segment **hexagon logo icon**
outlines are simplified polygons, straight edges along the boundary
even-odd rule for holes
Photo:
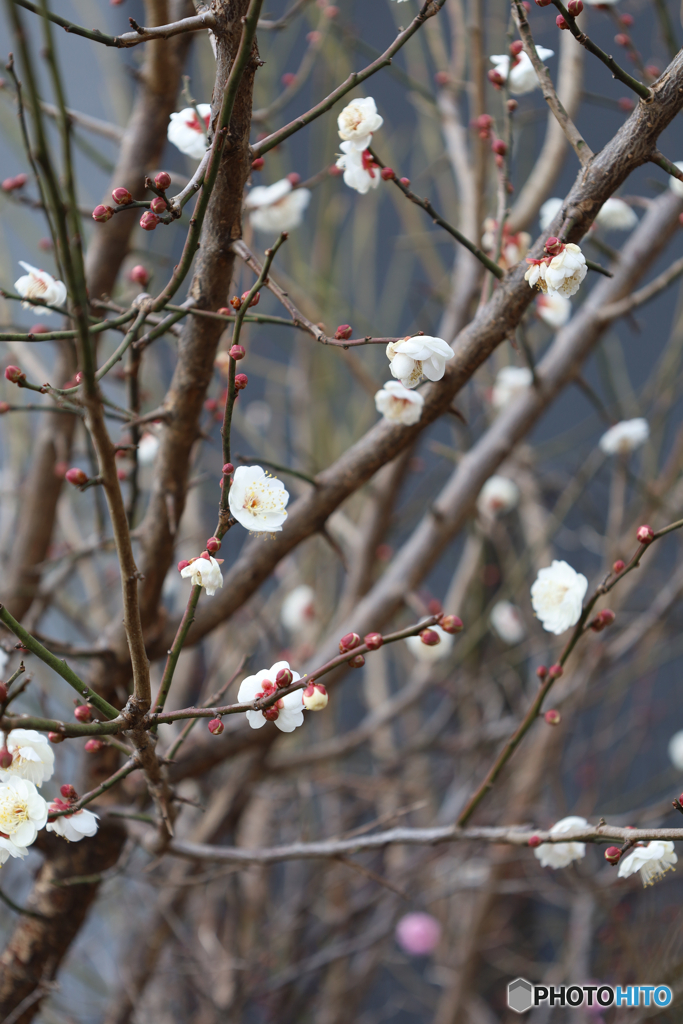
[[[533,991],[531,983],[521,977],[508,984],[508,1006],[516,1012],[523,1013],[529,1010],[533,1004]]]

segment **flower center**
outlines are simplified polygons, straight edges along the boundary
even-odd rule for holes
[[[0,794],[0,831],[7,836],[13,835],[24,822],[29,821],[29,812],[26,804],[18,794],[11,790]]]
[[[40,278],[33,274],[29,274],[29,283],[27,291],[27,296],[35,298],[43,295],[47,290],[47,284]]]
[[[265,487],[260,483],[253,483],[247,488],[243,504],[244,510],[255,516],[260,516],[264,518],[269,514],[276,513],[284,511],[285,503],[284,493],[283,489]]]
[[[195,111],[191,120],[185,121],[186,126],[202,135],[204,132],[200,121]],[[208,130],[210,118],[210,114],[206,114],[203,118],[207,131]]]

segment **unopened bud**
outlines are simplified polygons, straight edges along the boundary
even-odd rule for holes
[[[385,167],[381,169],[380,175],[383,180],[394,180],[396,176],[392,168],[388,167]]]
[[[231,308],[227,307],[222,307],[217,310],[218,314],[222,316],[232,316],[233,312]]]
[[[403,177],[399,179],[399,181],[402,186],[407,187],[410,185],[410,179],[406,177]]]
[[[494,87],[498,89],[504,84],[505,80],[501,74],[495,69],[488,70],[487,76],[489,81]]]
[[[136,265],[131,270],[129,276],[131,281],[139,284],[144,287],[149,283],[150,275],[146,268],[142,265]]]
[[[613,572],[616,574],[620,574],[626,568],[624,560],[618,559],[613,564]]]
[[[614,40],[616,44],[625,47],[629,47],[631,43],[630,37],[624,33],[619,33],[615,35]]]
[[[133,202],[133,195],[124,187],[116,187],[112,193],[112,198],[117,205],[127,205]]]
[[[259,304],[260,298],[260,292],[256,292],[249,303],[249,307],[253,307]],[[249,291],[242,293],[241,301],[245,303],[250,293]]]
[[[223,733],[225,728],[223,723],[220,718],[216,718],[209,721],[207,726],[210,733],[214,735],[219,735]]]
[[[572,17],[576,17],[582,13],[584,6],[582,0],[569,0],[567,7],[569,13]]]
[[[294,675],[290,668],[282,668],[277,673],[275,681],[278,688],[286,688],[294,681]]]
[[[0,749],[0,768],[4,769],[8,769],[12,764],[13,756],[6,746]]]
[[[620,109],[626,113],[631,113],[635,108],[635,102],[628,97],[621,97],[618,101],[618,105]]]
[[[654,539],[654,532],[649,525],[641,525],[637,531],[637,539],[641,545],[645,545],[651,543]]]
[[[521,40],[516,40],[510,44],[510,53],[514,56],[518,56],[523,50],[523,44]]]
[[[441,641],[439,634],[434,629],[424,629],[418,634],[422,643],[430,647],[438,645]]]
[[[367,634],[363,639],[363,642],[369,650],[377,650],[382,646],[384,641],[382,635],[376,632]]]
[[[556,18],[556,24],[559,29],[564,30],[568,29],[568,24],[566,20],[563,15],[559,14]]]
[[[177,563],[177,568],[179,572],[186,568],[190,563],[188,560],[182,560]]]
[[[615,846],[610,846],[605,850],[604,855],[606,861],[612,865],[616,865],[619,861],[621,857],[621,849]]]
[[[0,682],[0,703],[4,703],[7,698],[8,693],[7,686],[2,682]]]
[[[507,146],[505,142],[501,139],[497,139],[492,142],[492,148],[493,152],[500,156],[504,156],[507,152]]]
[[[248,379],[247,374],[241,373],[235,376],[235,380],[234,382],[236,390],[241,390],[245,389],[248,383]]]
[[[217,551],[221,548],[221,541],[213,535],[207,540],[206,547],[207,552],[212,554]]]
[[[150,210],[155,214],[162,214],[168,209],[168,205],[165,199],[162,197],[157,196],[151,201],[150,206]]]
[[[447,633],[454,634],[461,632],[464,628],[462,620],[456,615],[447,614],[442,616],[439,622],[439,626]]]
[[[554,236],[550,236],[545,243],[545,252],[552,255],[558,255],[563,249],[563,244],[560,239]]]
[[[96,753],[103,749],[105,745],[104,741],[100,739],[94,738],[88,739],[85,744],[84,749],[87,753]]]
[[[0,186],[4,192],[11,192],[23,187],[28,180],[28,176],[25,174],[20,174],[15,176],[4,179]]]
[[[62,733],[50,731],[48,734],[48,739],[51,743],[56,744],[60,743],[64,741],[66,737]]]
[[[80,722],[87,723],[92,721],[92,715],[90,707],[87,705],[80,705],[74,708],[74,717]]]
[[[253,171],[261,171],[265,165],[265,159],[262,157],[256,157],[252,162],[251,167]]]
[[[163,191],[167,190],[170,186],[172,182],[171,176],[168,172],[162,171],[157,174],[154,179],[154,182],[157,188]]]
[[[17,365],[10,365],[6,367],[4,375],[7,380],[18,385],[26,379],[26,375]]]
[[[82,486],[86,484],[89,479],[86,473],[80,468],[75,467],[68,470],[65,475],[65,479],[74,486]]]
[[[634,23],[634,19],[632,15],[628,14],[621,14],[619,20],[622,25],[626,27],[632,27]]]
[[[563,674],[563,667],[560,663],[556,663],[550,667],[549,672],[549,676],[553,679],[560,678]]]
[[[539,680],[542,681],[547,677],[548,671],[547,667],[543,665],[539,665],[536,670],[536,674]]]
[[[650,77],[654,79],[659,77],[660,73],[660,68],[655,65],[647,65],[644,69],[645,73]]]
[[[276,706],[272,706],[263,710],[262,713],[264,718],[269,721],[276,721],[279,716],[279,712]]]
[[[339,642],[339,650],[342,655],[360,645],[360,638],[358,634],[354,633],[348,633],[341,638]]]
[[[437,84],[443,86],[449,84],[451,77],[449,73],[445,71],[439,71],[435,73],[434,78]]]
[[[353,330],[351,326],[347,324],[343,324],[338,326],[335,332],[334,337],[335,340],[346,340],[350,338],[353,332]]]
[[[240,310],[242,303],[241,299],[237,296],[233,296],[230,301],[230,306],[235,310]]]
[[[66,799],[70,801],[74,801],[78,799],[78,795],[73,785],[69,784],[65,784],[60,787],[60,792],[62,796]]]
[[[616,617],[614,612],[610,609],[603,609],[600,614],[600,616],[605,626],[608,626],[614,623]]]
[[[232,346],[229,353],[230,357],[236,361],[238,361],[244,358],[246,354],[246,352],[243,346],[238,344]]]
[[[147,231],[154,231],[159,222],[159,218],[150,210],[143,214],[140,220],[140,227]]]
[[[114,215],[114,211],[112,207],[107,206],[100,204],[93,209],[92,216],[93,219],[98,222],[106,222]]]
[[[541,845],[541,838],[537,835],[533,835],[529,838],[528,843],[529,847],[536,848]]]
[[[507,99],[507,109],[509,113],[513,113],[518,108],[518,102],[514,99]]]
[[[560,712],[555,709],[550,709],[544,713],[544,719],[547,724],[552,726],[556,726],[560,724],[561,718]]]
[[[352,668],[358,668],[362,667],[365,663],[365,659],[362,654],[358,654],[350,659],[347,664]]]
[[[291,172],[286,175],[286,179],[291,183],[292,187],[296,187],[301,182],[301,176],[296,172]]]
[[[222,468],[222,473],[225,475],[231,475],[234,471],[234,465],[231,463],[225,463]]]
[[[312,711],[317,711],[321,710],[327,706],[329,698],[325,686],[320,683],[310,683],[303,691],[303,704],[306,709]]]

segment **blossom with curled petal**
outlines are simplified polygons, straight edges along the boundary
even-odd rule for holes
[[[290,497],[281,481],[271,476],[258,466],[241,466],[235,470],[229,494],[229,507],[233,516],[245,529],[255,532],[280,532],[287,517],[286,506]]]
[[[500,411],[531,386],[533,379],[532,371],[526,367],[505,366],[498,373],[491,394],[491,404],[496,411]]]
[[[48,807],[46,802],[38,792],[34,784],[27,779],[15,776],[0,782],[0,847],[11,857],[25,857],[28,853],[27,848],[35,841],[38,831],[45,826],[48,814]],[[8,858],[2,857],[3,862]]]
[[[296,690],[279,699],[271,708],[267,709],[268,717],[261,711],[250,710],[245,713],[250,726],[255,729],[261,728],[269,720],[274,721],[277,728],[284,732],[292,732],[304,723],[302,691]],[[276,676],[283,669],[289,669],[292,673],[292,681],[296,682],[301,678],[298,673],[290,669],[287,661],[276,662],[269,670],[263,670],[243,680],[238,691],[238,701],[243,704],[276,693]]]
[[[643,418],[636,418],[631,420],[621,421],[609,429],[600,439],[599,446],[606,455],[621,454],[627,454],[642,446],[648,440],[650,431],[648,422]]]
[[[556,635],[560,635],[578,622],[582,609],[582,602],[588,586],[588,582],[585,576],[577,572],[565,561],[554,560],[550,566],[540,569],[531,590],[532,607],[544,629]]]
[[[552,295],[540,293],[536,299],[536,307],[539,318],[553,329],[557,330],[564,326],[570,319],[572,308],[570,300],[563,295],[557,293]]]
[[[408,425],[414,424],[420,420],[424,404],[424,398],[420,393],[405,387],[402,382],[396,380],[385,383],[381,390],[375,394],[375,404],[377,409],[387,421]]]
[[[480,513],[487,516],[496,516],[512,510],[518,504],[520,494],[518,486],[509,478],[498,475],[493,475],[484,483],[477,500],[477,507]]]
[[[245,200],[245,207],[249,212],[249,219],[252,227],[259,231],[274,233],[287,232],[296,228],[302,223],[304,213],[310,201],[311,193],[307,188],[294,188],[289,178],[284,178],[270,186],[258,186],[251,189]]]
[[[569,842],[567,843],[543,843],[534,849],[534,854],[543,867],[549,867],[556,869],[568,866],[574,860],[582,859],[585,855],[586,845],[580,842]],[[561,835],[577,828],[585,828],[588,824],[585,818],[574,816],[569,816],[555,823],[550,830],[551,835]]]
[[[336,166],[344,170],[343,179],[346,185],[362,194],[366,194],[371,188],[378,188],[381,179],[379,166],[374,162],[368,149],[361,151],[355,148],[353,142],[345,141],[340,144],[342,155],[336,160]]]
[[[654,840],[643,846],[637,846],[619,862],[618,877],[627,877],[639,870],[644,888],[660,880],[669,870],[673,870],[678,858],[674,850],[674,843],[669,841]]]
[[[46,825],[46,831],[55,833],[70,842],[77,842],[86,837],[93,837],[98,832],[98,816],[87,809],[83,808],[70,814],[61,815]],[[58,798],[49,807],[49,811],[68,810],[69,804]]]
[[[170,121],[167,132],[167,139],[182,152],[196,160],[201,160],[207,149],[207,137],[197,115],[202,118],[207,129],[210,122],[211,108],[210,104],[197,104],[197,110],[191,107],[170,114]]]
[[[5,780],[15,776],[28,780],[38,787],[45,781],[49,780],[53,776],[55,759],[53,749],[45,736],[35,730],[18,728],[13,730],[8,734],[6,744],[7,748],[12,755],[12,763],[7,769],[0,769],[0,779]]]
[[[377,110],[375,100],[371,97],[353,99],[341,112],[338,117],[338,123],[339,135],[341,139],[350,143],[358,151],[366,150],[370,145],[373,133],[383,125],[383,119]]]
[[[23,261],[19,261],[19,265],[26,270],[27,274],[19,278],[15,283],[15,287],[21,298],[39,300],[54,306],[63,306],[67,296],[67,289],[63,282],[52,277],[49,273],[34,267]],[[40,305],[35,305],[27,301],[22,303],[23,309],[32,310],[35,315],[40,317],[52,315],[52,310]]]
[[[512,64],[510,54],[500,55],[491,55],[490,60],[502,77],[508,80],[509,90],[513,95],[522,95],[531,92],[540,87],[538,77],[531,61],[526,52],[522,51],[519,55],[512,58]],[[537,45],[536,50],[541,61],[545,61],[554,55],[554,51]]]
[[[631,230],[638,224],[638,218],[632,207],[622,200],[616,197],[610,197],[605,202],[595,218],[595,223],[607,230]]]
[[[567,242],[556,255],[547,255],[541,259],[526,258],[530,265],[525,274],[525,278],[531,287],[535,287],[550,295],[558,294],[568,297],[573,296],[578,290],[587,273],[586,260],[579,246]]]
[[[454,351],[443,339],[420,335],[395,342],[391,342],[387,345],[386,354],[390,362],[390,372],[407,388],[415,388],[424,376],[431,381],[437,381],[443,378],[447,361],[454,357]]]
[[[223,580],[219,564],[210,554],[208,558],[202,557],[193,560],[181,570],[181,577],[190,578],[193,586],[199,586],[204,587],[208,596],[213,596],[216,590],[223,587]]]

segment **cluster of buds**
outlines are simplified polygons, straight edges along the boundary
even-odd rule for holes
[[[590,628],[595,632],[600,632],[615,621],[615,613],[609,609],[604,609],[594,618],[590,624]]]
[[[8,193],[22,188],[28,182],[28,175],[24,173],[19,174],[5,179],[1,183],[0,187],[3,191]]]
[[[497,167],[502,168],[504,165],[504,159],[507,152],[507,145],[504,140],[500,139],[494,138],[491,145],[492,150],[495,156],[494,158]]]
[[[10,365],[6,367],[4,375],[8,381],[15,384],[20,387],[25,386],[26,374],[17,365]]]

